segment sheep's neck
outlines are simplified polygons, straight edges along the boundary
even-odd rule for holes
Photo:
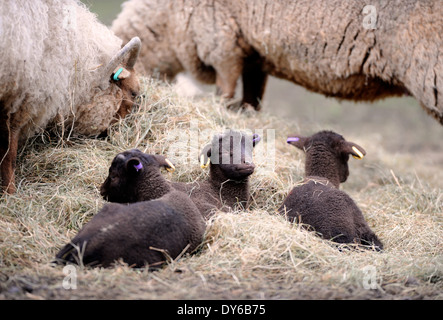
[[[305,166],[305,177],[307,178],[312,176],[325,178],[328,180],[338,189],[340,184],[340,179],[338,169],[335,162],[330,160],[330,158],[326,156],[316,156],[314,161],[310,156],[307,156]]]
[[[169,182],[163,179],[163,177],[155,176],[149,176],[144,178],[144,182],[140,186],[146,186],[147,188],[140,187],[139,192],[142,196],[142,201],[146,201],[160,198],[168,193],[173,189]]]
[[[242,181],[227,180],[222,182],[213,179],[209,179],[208,183],[209,182],[212,188],[220,197],[220,199],[225,205],[232,206],[239,202],[248,202],[249,198],[249,187],[248,180],[246,179]]]

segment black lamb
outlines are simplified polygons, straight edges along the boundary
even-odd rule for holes
[[[232,130],[228,130],[223,134],[215,135],[211,143],[204,147],[199,157],[200,164],[203,169],[209,166],[209,177],[205,181],[189,183],[173,183],[173,187],[189,194],[203,216],[207,219],[218,209],[223,211],[227,211],[238,207],[245,208],[248,206],[250,198],[249,183],[249,176],[254,172],[255,166],[252,160],[253,149],[261,139],[258,134],[250,135]]]
[[[109,170],[109,175],[101,188],[101,193],[104,198],[112,202],[121,202],[106,204],[56,256],[57,262],[64,263],[68,262],[86,265],[108,267],[115,261],[120,259],[129,265],[135,267],[159,268],[169,258],[174,259],[182,253],[194,251],[202,242],[205,230],[205,223],[199,211],[187,195],[172,188],[169,182],[165,180],[160,172],[160,167],[173,169],[172,163],[162,156],[145,154],[138,150],[131,150],[119,154],[115,157]],[[148,195],[144,201],[133,203],[137,198],[139,192]]]
[[[366,153],[364,149],[356,144],[345,140],[342,136],[331,131],[321,131],[309,137],[294,135],[288,137],[287,142],[304,151],[306,155],[305,166],[305,179],[301,184],[294,187],[278,210],[280,214],[285,215],[289,221],[300,223],[311,227],[324,238],[340,243],[355,243],[374,247],[377,250],[382,250],[384,246],[367,224],[362,213],[353,200],[344,192],[339,189],[339,184],[345,182],[349,174],[348,163],[349,155],[361,160]]]

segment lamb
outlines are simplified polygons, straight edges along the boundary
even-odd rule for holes
[[[0,3],[0,51],[2,55],[0,62],[0,154],[2,189],[8,193],[15,193],[14,172],[19,144],[33,134],[48,128],[61,128],[79,135],[90,136],[97,136],[103,133],[113,121],[128,114],[139,95],[140,85],[134,67],[141,45],[140,39],[136,37],[132,39],[122,48],[122,41],[110,30],[99,22],[93,14],[86,9],[85,5],[76,0],[67,0],[62,2],[55,0],[5,0]]]
[[[200,164],[203,169],[209,166],[209,176],[207,180],[201,182],[185,183],[176,182],[172,184],[174,188],[187,193],[194,202],[204,218],[208,219],[213,215],[215,210],[227,211],[237,207],[244,208],[248,207],[250,198],[249,185],[249,177],[254,172],[255,166],[252,160],[252,154],[253,148],[260,142],[260,137],[257,133],[251,136],[234,130],[228,130],[223,134],[215,135],[211,143],[205,146],[200,154]]]
[[[349,155],[361,160],[366,154],[364,149],[356,144],[345,140],[342,136],[331,131],[321,131],[310,137],[304,137],[297,135],[292,135],[288,138],[287,142],[302,150],[306,153],[305,168],[305,179],[301,184],[294,187],[278,210],[280,214],[285,215],[289,221],[302,223],[311,227],[324,238],[340,243],[354,243],[373,246],[377,250],[382,250],[384,246],[367,224],[362,213],[353,200],[344,192],[339,189],[339,185],[347,180],[349,173],[348,165]]]
[[[132,0],[125,3],[122,12],[113,23],[112,28],[123,40],[139,35],[144,39],[139,64],[143,73],[158,73],[170,79],[183,70],[189,71],[198,81],[216,84],[220,93],[229,98],[234,96],[237,80],[242,76],[243,88],[242,102],[259,109],[268,74],[291,81],[312,91],[336,98],[358,101],[372,101],[390,96],[413,95],[427,112],[443,124],[443,22],[443,7],[440,0],[406,0],[401,2],[380,0],[367,1],[279,0],[208,0],[198,1]],[[364,9],[370,4],[370,10]],[[373,23],[366,23],[373,18]]]
[[[119,154],[115,157],[109,170],[109,175],[101,189],[101,193],[107,200],[116,202],[107,204],[83,227],[70,243],[63,247],[56,255],[56,261],[63,264],[68,262],[92,266],[110,267],[115,261],[120,259],[129,265],[137,268],[146,267],[153,269],[161,268],[167,258],[173,259],[186,252],[191,253],[201,244],[205,230],[205,223],[197,208],[187,195],[172,188],[170,183],[164,179],[160,172],[160,166],[170,170],[174,168],[171,162],[162,156],[145,154],[138,150],[130,150]],[[141,190],[149,196],[147,201],[133,203],[132,192]]]

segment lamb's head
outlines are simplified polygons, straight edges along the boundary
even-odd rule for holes
[[[252,160],[253,147],[260,141],[260,137],[258,134],[248,135],[237,131],[229,130],[223,134],[213,136],[212,143],[205,146],[199,157],[201,167],[204,168],[210,165],[210,176],[219,181],[230,180],[241,181],[246,179],[254,172],[255,166]]]
[[[367,154],[363,148],[352,142],[347,141],[340,135],[331,131],[321,131],[309,137],[305,137],[298,135],[291,135],[286,139],[288,143],[302,150],[306,153],[305,168],[305,176],[317,176],[326,178],[332,182],[337,188],[341,183],[346,181],[349,174],[348,162],[350,154],[357,159],[361,159]]]
[[[170,191],[170,183],[161,175],[160,168],[163,167],[169,171],[175,170],[174,165],[167,159],[163,156],[146,154],[137,149],[133,149],[118,154],[114,158],[110,167],[108,176],[102,185],[100,189],[101,194],[105,200],[112,202],[125,203],[130,203],[140,201],[145,201],[159,198]]]

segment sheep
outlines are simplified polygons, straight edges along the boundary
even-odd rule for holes
[[[109,174],[101,189],[103,196],[110,201],[116,201],[105,205],[78,233],[69,244],[65,245],[56,255],[56,262],[63,264],[70,262],[90,266],[110,267],[116,260],[120,259],[125,263],[136,268],[147,267],[151,269],[160,268],[164,263],[166,258],[173,259],[186,252],[192,253],[202,242],[205,230],[205,223],[197,208],[187,195],[172,188],[170,183],[164,179],[160,172],[160,167],[174,169],[172,163],[162,156],[145,154],[138,150],[130,150],[119,154],[115,157],[109,170]],[[149,200],[133,203],[131,193],[137,190],[142,190],[149,195]]]
[[[0,154],[2,189],[8,193],[14,193],[16,189],[14,182],[14,171],[19,144],[32,135],[45,129],[54,128],[85,136],[97,136],[103,133],[117,118],[126,116],[139,95],[140,85],[134,67],[141,45],[140,38],[134,37],[122,49],[122,40],[97,20],[95,15],[88,11],[85,5],[76,0],[67,0],[62,2],[55,0],[5,0],[0,3],[0,51],[2,55],[0,62]]]
[[[348,165],[349,155],[361,160],[366,154],[365,150],[356,144],[345,140],[342,136],[331,131],[321,131],[309,137],[304,137],[297,135],[292,135],[287,139],[288,143],[306,152],[305,169],[305,178],[303,182],[292,189],[278,210],[279,214],[286,216],[289,221],[302,223],[312,228],[324,238],[340,243],[354,243],[373,246],[377,250],[383,250],[383,244],[367,224],[361,211],[352,199],[344,192],[339,189],[339,185],[347,180],[349,173]]]
[[[204,218],[208,219],[214,214],[215,210],[227,211],[237,207],[244,208],[248,207],[250,198],[249,183],[249,176],[254,172],[255,166],[252,160],[252,150],[259,142],[261,138],[258,134],[251,135],[228,129],[225,133],[214,135],[211,143],[205,146],[200,154],[199,160],[202,168],[209,167],[209,176],[207,180],[199,182],[187,183],[176,182],[171,185],[176,189],[187,193],[194,202]]]
[[[268,75],[291,81],[310,90],[327,96],[358,101],[372,101],[390,96],[413,95],[427,112],[443,125],[443,18],[443,7],[440,0],[368,1],[278,0],[210,0],[196,1],[132,0],[125,3],[122,11],[113,23],[112,28],[121,39],[128,39],[137,34],[143,38],[143,45],[139,65],[144,73],[156,73],[171,78],[184,70],[189,71],[198,81],[217,85],[218,91],[228,98],[234,97],[237,80],[242,76],[243,88],[242,103],[251,105],[258,110],[263,96]]]

